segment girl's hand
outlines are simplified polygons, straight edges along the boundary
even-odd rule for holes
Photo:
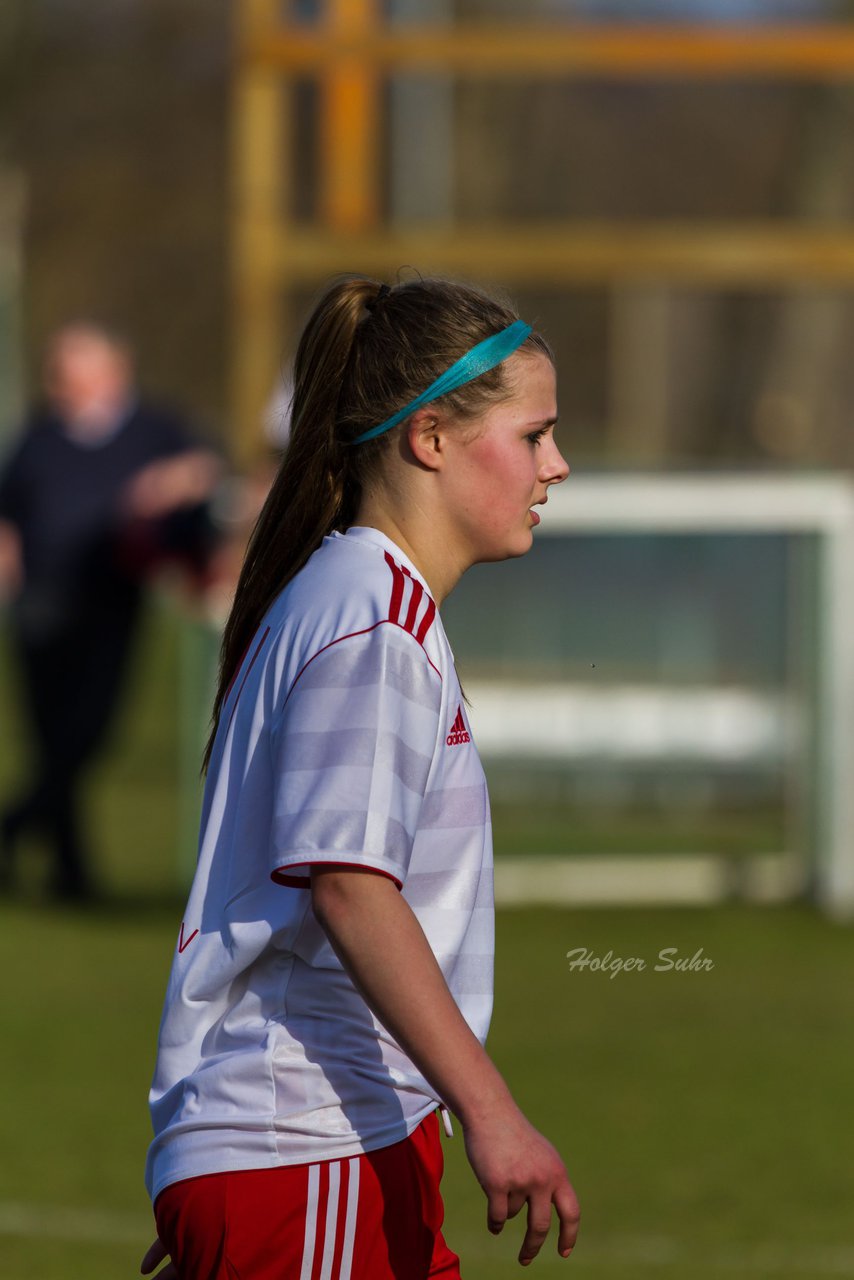
[[[159,1237],[148,1249],[141,1263],[140,1269],[141,1275],[150,1275],[167,1257],[169,1253]],[[178,1280],[178,1274],[172,1261],[158,1274],[155,1280]]]
[[[20,535],[13,524],[0,518],[0,602],[10,599],[21,590],[24,578],[22,545]]]
[[[499,1234],[508,1218],[513,1218],[527,1202],[527,1228],[519,1255],[519,1263],[527,1266],[538,1253],[549,1231],[553,1204],[559,1220],[558,1253],[567,1258],[576,1242],[580,1218],[578,1201],[558,1152],[527,1120],[512,1102],[494,1115],[463,1127],[468,1159],[488,1199],[487,1224],[492,1234]]]

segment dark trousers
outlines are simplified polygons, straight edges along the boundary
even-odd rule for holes
[[[33,770],[23,790],[5,812],[1,829],[8,858],[19,835],[30,828],[44,835],[51,846],[55,862],[55,889],[63,896],[82,896],[90,889],[87,844],[79,811],[79,789],[84,773],[101,746],[121,693],[138,608],[135,602],[121,601],[119,606],[88,611],[47,635],[32,635],[16,627],[15,638],[22,680],[23,703],[32,730]]]

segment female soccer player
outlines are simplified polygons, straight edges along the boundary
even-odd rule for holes
[[[459,1260],[443,1241],[438,1110],[458,1116],[470,1162],[487,1196],[491,1232],[528,1205],[520,1262],[535,1258],[557,1209],[560,1255],[570,1254],[578,1227],[578,1203],[558,1153],[525,1119],[483,1047],[492,1006],[493,904],[488,798],[451,652],[436,609],[471,565],[525,554],[549,488],[569,474],[555,443],[555,375],[548,345],[508,309],[467,286],[428,279],[389,287],[347,277],[328,289],[307,324],[297,352],[291,440],[249,547],[224,639],[202,819],[199,859],[168,987],[151,1098],[154,1132],[146,1176],[160,1236],[142,1264],[146,1274],[171,1254],[163,1275],[196,1280],[415,1280],[459,1277]]]

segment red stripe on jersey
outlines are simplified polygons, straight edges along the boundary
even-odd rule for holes
[[[414,634],[418,643],[423,645],[425,638],[434,620],[436,612],[435,601],[428,595],[427,599],[428,603],[423,617],[418,629]]]
[[[414,634],[414,629],[418,608],[421,602],[424,592],[422,585],[417,580],[413,580],[411,596],[409,607],[404,625],[404,629]]]
[[[388,620],[395,623],[399,622],[399,615],[403,600],[404,582],[404,573],[388,552],[384,552],[385,560],[391,571],[393,580],[391,599],[390,599]]]
[[[231,693],[240,671],[249,649],[249,645],[247,645],[242,654],[240,660],[236,666],[227,687],[223,701],[227,701]]]
[[[235,668],[226,690],[223,702],[227,701],[230,695],[244,662],[251,646],[251,640],[247,644]],[[266,635],[269,631],[269,626],[262,637],[262,643]]]
[[[337,638],[321,648],[303,665],[292,684],[285,699],[285,704],[303,673],[313,661],[332,646],[350,638],[370,633],[378,627],[390,623],[404,629],[400,623],[390,619],[383,619],[369,627]],[[425,657],[430,667],[434,670],[441,680],[441,674],[424,649]]]
[[[252,657],[248,665],[244,675],[229,718],[229,728],[234,715],[237,704],[246,682],[254,664],[266,639],[270,632],[270,627],[267,626],[257,645]],[[233,685],[236,674],[232,681]]]
[[[404,629],[410,632],[422,646],[435,618],[436,610],[435,602],[405,566],[398,565],[387,551],[384,556],[393,576],[393,585],[388,620],[399,623],[405,585],[402,574],[412,582],[412,592],[406,618],[402,625]],[[415,628],[417,612],[425,595],[427,600],[427,606],[417,630]]]

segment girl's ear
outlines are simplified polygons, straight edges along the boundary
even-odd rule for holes
[[[439,470],[444,463],[447,444],[445,418],[440,412],[429,406],[418,410],[412,415],[406,428],[408,444],[413,456],[418,463],[429,470]]]

